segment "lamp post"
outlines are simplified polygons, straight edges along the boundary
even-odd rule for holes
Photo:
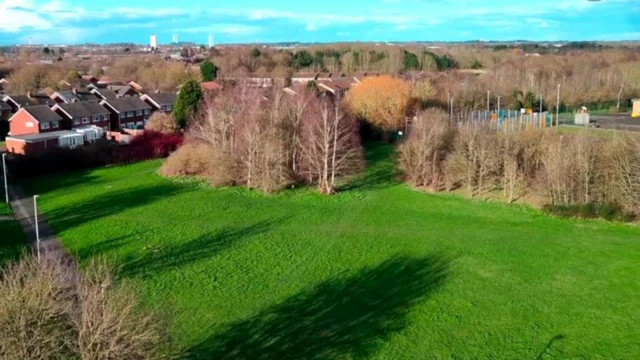
[[[556,114],[556,126],[560,125],[559,124],[559,113],[560,95],[560,90],[561,86],[559,83],[557,86],[557,97]]]
[[[3,170],[3,174],[5,193],[5,200],[7,204],[9,203],[8,184],[7,176],[6,161],[6,153],[3,153],[2,156]]]
[[[37,200],[39,197],[39,195],[35,195],[33,196],[34,206],[35,226],[36,233],[36,237],[37,257],[39,261],[41,257],[40,254],[40,243],[39,228],[38,217],[37,204]]]

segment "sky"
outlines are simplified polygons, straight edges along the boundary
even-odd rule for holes
[[[531,40],[535,41],[584,40],[640,40],[640,0],[370,0],[330,0],[314,1],[294,0],[14,0],[0,0],[0,45],[25,44],[31,38],[34,44],[62,44],[130,42],[148,44],[150,35],[155,34],[160,44],[171,43],[172,34],[178,34],[179,40],[205,44],[209,34],[213,34],[216,43],[290,42],[405,41]]]

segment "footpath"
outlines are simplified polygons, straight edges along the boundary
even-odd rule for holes
[[[28,243],[32,246],[34,255],[37,255],[37,244],[36,227],[33,197],[26,196],[22,188],[16,184],[12,184],[10,176],[8,185],[10,205],[13,211],[14,217],[21,225],[27,238]],[[40,238],[40,256],[52,259],[72,260],[72,258],[63,246],[60,240],[50,228],[47,223],[46,219],[38,212],[38,227]],[[0,181],[3,181],[2,176],[2,172],[0,168]],[[4,190],[4,186],[0,182],[0,190]],[[4,202],[4,193],[2,199]]]

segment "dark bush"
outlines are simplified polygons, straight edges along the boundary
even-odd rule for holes
[[[134,137],[128,146],[119,147],[115,153],[114,159],[114,163],[120,164],[159,158],[167,157],[181,145],[183,140],[183,136],[179,134],[165,134],[158,132],[150,131],[146,131],[141,135]]]
[[[594,219],[599,218],[611,221],[615,221],[630,222],[635,220],[634,216],[624,211],[623,207],[617,204],[611,203],[602,204],[594,203],[587,203],[589,204],[567,205],[544,205],[544,211],[550,214],[562,217],[586,219]]]

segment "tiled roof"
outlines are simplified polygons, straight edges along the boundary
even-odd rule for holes
[[[152,100],[156,103],[161,106],[169,105],[173,105],[176,101],[177,97],[177,93],[167,92],[162,92],[158,93],[151,93],[144,95]]]
[[[57,106],[61,108],[62,110],[73,118],[90,117],[95,115],[110,114],[109,110],[104,107],[97,101],[85,101],[81,102],[58,104]]]
[[[60,121],[63,119],[59,115],[52,111],[50,107],[46,105],[39,105],[35,106],[27,106],[22,108],[36,119],[39,123],[56,121]]]
[[[201,87],[205,90],[213,91],[214,90],[221,90],[222,88],[222,86],[218,83],[214,81],[211,81],[207,82],[203,82],[201,83]]]
[[[125,98],[120,98],[103,100],[104,103],[108,104],[118,112],[122,112],[142,110],[149,109],[150,111],[152,107],[138,97],[123,97]]]

